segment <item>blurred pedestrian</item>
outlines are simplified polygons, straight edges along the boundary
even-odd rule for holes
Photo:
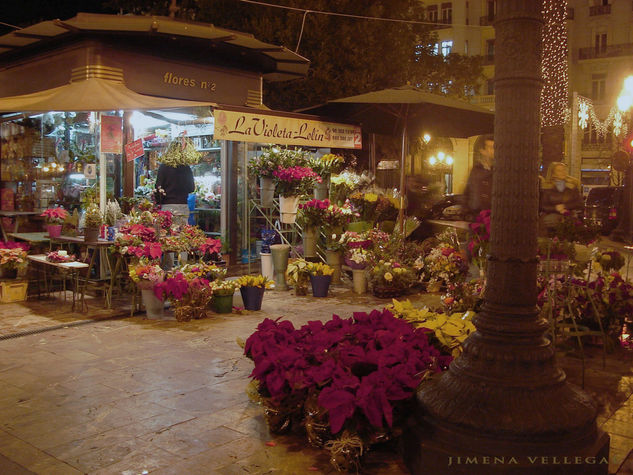
[[[492,176],[494,157],[494,139],[493,135],[480,135],[475,143],[474,152],[474,164],[469,176],[464,193],[465,197],[465,205],[467,209],[467,218],[472,221],[483,210],[492,208],[491,207]]]

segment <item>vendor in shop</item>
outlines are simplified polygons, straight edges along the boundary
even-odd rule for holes
[[[540,189],[540,203],[539,207],[540,213],[540,235],[550,234],[555,229],[556,225],[562,221],[563,216],[580,212],[584,206],[579,180],[569,175],[567,166],[561,162],[551,162],[548,168],[545,178],[541,178]]]
[[[187,202],[189,194],[195,190],[195,185],[193,175],[191,168],[187,165],[170,166],[162,162],[158,169],[156,183],[155,199],[157,204],[161,205],[161,210],[173,212],[173,223],[180,226],[186,225],[190,211]]]

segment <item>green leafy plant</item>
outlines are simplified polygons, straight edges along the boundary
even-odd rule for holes
[[[180,137],[173,140],[168,146],[164,153],[157,159],[162,163],[173,168],[183,165],[192,165],[196,164],[200,161],[201,155],[196,149],[192,141],[187,137]]]

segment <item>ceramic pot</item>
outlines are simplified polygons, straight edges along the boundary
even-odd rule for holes
[[[50,238],[55,238],[60,237],[62,229],[62,225],[60,224],[48,224],[47,226],[47,230]]]
[[[233,302],[233,294],[227,295],[213,295],[212,307],[213,311],[219,314],[224,314],[232,312]]]
[[[274,269],[275,290],[287,290],[288,288],[286,281],[286,272],[289,256],[290,246],[286,244],[275,244],[270,246],[271,250]]]
[[[366,293],[367,289],[367,284],[366,271],[363,269],[352,269],[353,277],[353,289],[356,294],[362,294]]]
[[[316,251],[317,247],[318,232],[318,228],[313,226],[306,226],[303,232],[303,250],[304,258],[316,257],[317,253]]]
[[[312,287],[313,297],[327,297],[330,284],[332,280],[332,275],[311,275],[310,279]]]
[[[269,208],[273,206],[275,187],[272,178],[260,177],[260,194],[261,206],[265,208]]]
[[[261,275],[271,280],[275,279],[274,278],[273,263],[272,253],[263,253],[263,251],[260,255],[261,261]]]
[[[95,228],[87,227],[85,228],[84,229],[84,241],[87,242],[96,242],[98,239],[99,232],[99,228]]]
[[[342,252],[340,251],[326,250],[326,261],[328,265],[334,268],[334,274],[333,272],[332,277],[331,284],[337,284],[341,282],[342,264]]]
[[[318,200],[324,200],[328,198],[329,196],[329,186],[328,181],[324,179],[322,183],[318,183],[315,185],[314,192],[314,198]]]
[[[296,216],[298,208],[299,196],[289,196],[285,197],[280,195],[279,199],[280,213],[280,222],[288,224],[294,224],[296,220]]]
[[[244,305],[245,310],[252,310],[257,311],[261,309],[265,287],[259,287],[245,286],[240,288],[240,291]]]
[[[164,302],[156,297],[152,289],[145,289],[141,288],[141,290],[143,305],[145,306],[147,318],[154,319],[162,319],[164,316]]]

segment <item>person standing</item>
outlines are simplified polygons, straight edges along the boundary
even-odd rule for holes
[[[173,223],[179,226],[186,226],[190,211],[187,202],[189,194],[195,190],[195,185],[193,175],[191,168],[187,165],[182,164],[175,167],[161,163],[157,173],[155,198],[157,204],[161,205],[161,210],[173,212]]]
[[[545,179],[541,180],[540,194],[541,230],[541,235],[546,231],[549,235],[553,231],[557,224],[562,221],[563,217],[568,214],[582,211],[584,207],[584,202],[581,191],[580,182],[576,178],[569,176],[567,166],[561,162],[552,162],[548,167]]]
[[[494,139],[493,135],[483,135],[478,137],[474,147],[475,151],[475,162],[469,176],[464,193],[468,217],[473,221],[482,210],[491,209],[492,173],[492,169],[494,158]]]

